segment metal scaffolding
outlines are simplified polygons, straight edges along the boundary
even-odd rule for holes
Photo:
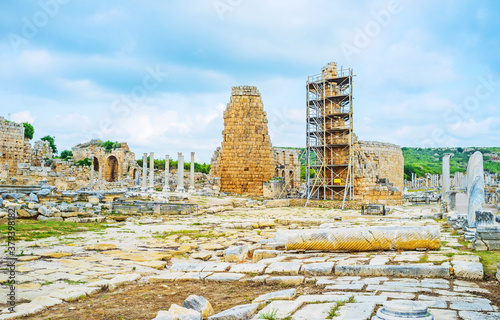
[[[351,68],[338,70],[335,63],[330,63],[323,68],[321,74],[309,76],[307,83],[307,127],[306,132],[307,168],[306,172],[307,188],[307,199],[315,199],[330,200],[339,199],[344,201],[353,199],[354,189],[353,171],[352,167],[353,159],[353,127],[352,86],[353,73]]]

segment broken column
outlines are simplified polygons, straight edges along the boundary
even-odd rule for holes
[[[191,191],[195,191],[195,183],[194,172],[194,168],[195,152],[191,152],[191,156],[190,173],[190,185],[189,190]]]
[[[94,180],[94,156],[92,153],[90,156],[92,160],[91,163],[91,169],[90,182],[90,186],[91,190],[93,188]],[[44,162],[42,159],[41,164],[42,162],[42,168],[43,166],[43,162]]]
[[[144,189],[147,185],[147,153],[143,153],[143,170],[142,187],[144,187]]]
[[[442,187],[442,198],[444,202],[449,203],[448,194],[450,190],[450,158],[453,154],[446,154],[443,156],[442,165],[443,184]]]
[[[482,211],[476,211],[476,232],[474,244],[473,243],[474,250],[483,251],[500,250],[500,224],[496,222],[493,213],[489,211]]]
[[[385,250],[415,250],[421,248],[436,250],[440,248],[440,231],[438,226],[426,226],[424,227],[375,227],[353,228],[317,229],[296,231],[284,230],[278,230],[276,237],[277,246],[285,246],[286,250],[316,250],[339,251],[362,251]]]
[[[178,173],[177,182],[177,187],[176,192],[184,192],[184,161],[183,156],[181,152],[179,152],[178,155],[178,170],[177,175]]]
[[[166,155],[165,158],[165,180],[163,190],[165,192],[171,191],[169,189],[169,155]]]
[[[476,220],[475,216],[477,211],[482,211],[483,206],[485,201],[484,186],[484,178],[483,161],[483,157],[481,152],[477,151],[469,159],[467,170],[467,183],[468,205],[467,221],[470,228],[474,228],[476,225]]]
[[[99,166],[99,187],[101,190],[103,186],[102,173],[102,166]]]
[[[149,186],[152,188],[154,188],[154,152],[151,152],[150,155],[150,164],[149,181]]]

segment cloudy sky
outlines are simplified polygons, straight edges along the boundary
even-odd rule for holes
[[[17,122],[28,121],[36,127],[35,139],[48,135],[55,136],[59,151],[94,138],[127,142],[138,159],[142,152],[154,152],[158,155],[197,152],[197,161],[208,162],[214,149],[220,145],[223,126],[222,114],[230,97],[232,85],[255,85],[260,90],[269,121],[269,128],[274,146],[305,146],[305,85],[308,75],[317,74],[326,63],[334,60],[341,66],[354,68],[354,129],[360,139],[390,142],[405,146],[435,147],[444,146],[499,146],[500,122],[499,106],[500,90],[500,3],[493,1],[397,0],[344,1],[322,0],[255,0],[127,1],[28,0],[0,2],[0,116]]]

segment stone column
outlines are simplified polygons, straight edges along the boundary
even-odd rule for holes
[[[138,186],[140,185],[140,173],[138,169],[136,172],[135,170],[135,178],[134,176],[135,185]]]
[[[177,175],[178,173],[177,182],[177,187],[176,192],[184,192],[184,161],[183,156],[181,152],[179,152],[178,155],[178,170]]]
[[[451,154],[445,154],[442,161],[442,174],[443,172],[442,179],[442,199],[447,203],[449,203],[448,194],[450,190],[450,160]]]
[[[189,190],[191,191],[195,191],[195,185],[194,170],[195,152],[191,152],[191,156],[190,171],[190,185]]]
[[[91,190],[93,188],[94,180],[94,156],[92,153],[90,156],[92,161],[91,162],[91,169],[90,182],[90,186]],[[43,159],[42,161],[42,168],[43,166]]]
[[[163,191],[166,192],[170,191],[169,184],[169,155],[166,155],[165,158],[165,180],[164,184]]]
[[[152,188],[154,188],[154,152],[151,152],[150,155],[150,163],[149,182],[149,186]]]
[[[143,153],[143,172],[142,183],[142,187],[146,187],[147,185],[147,153]]]
[[[101,190],[103,185],[102,174],[102,166],[99,166],[99,184]]]

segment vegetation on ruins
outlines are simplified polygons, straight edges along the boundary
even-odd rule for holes
[[[34,133],[34,128],[31,124],[27,122],[23,122],[22,125],[23,125],[25,130],[24,131],[24,137],[30,139],[30,140],[33,139]]]
[[[104,151],[109,153],[113,151],[113,150],[121,147],[121,143],[114,141],[116,142],[108,141],[110,140],[103,142],[99,142],[98,146],[101,147],[102,147],[106,150]]]
[[[67,160],[69,158],[73,157],[73,155],[72,151],[68,150],[63,150],[61,153],[60,158],[63,160]]]
[[[209,174],[212,165],[204,163],[202,164],[195,162],[194,168],[195,172],[199,172],[207,174]],[[154,168],[157,169],[161,170],[165,170],[165,160],[158,159],[154,159]],[[177,160],[169,159],[169,167],[170,169],[174,168],[177,169],[178,167],[178,162]],[[184,165],[184,169],[188,171],[190,170],[190,163],[185,161]],[[143,160],[141,159],[136,160],[136,161],[139,167],[143,167]],[[150,156],[147,157],[148,167],[149,167]]]
[[[57,154],[58,152],[57,147],[55,143],[55,137],[47,135],[41,138],[42,141],[46,141],[50,143],[49,144],[53,152],[53,154]]]
[[[91,166],[92,162],[93,161],[89,158],[87,157],[83,159],[76,162],[75,165],[80,166]]]
[[[450,173],[453,174],[456,172],[465,172],[469,158],[474,152],[479,151],[483,153],[484,165],[484,170],[493,173],[500,173],[500,160],[496,160],[500,155],[500,148],[494,147],[449,148],[448,148],[413,148],[403,147],[402,149],[405,162],[404,169],[405,175],[405,179],[410,179],[413,172],[419,177],[424,177],[427,173],[432,174],[442,174],[442,159],[445,154],[450,153],[454,154],[450,159]]]

